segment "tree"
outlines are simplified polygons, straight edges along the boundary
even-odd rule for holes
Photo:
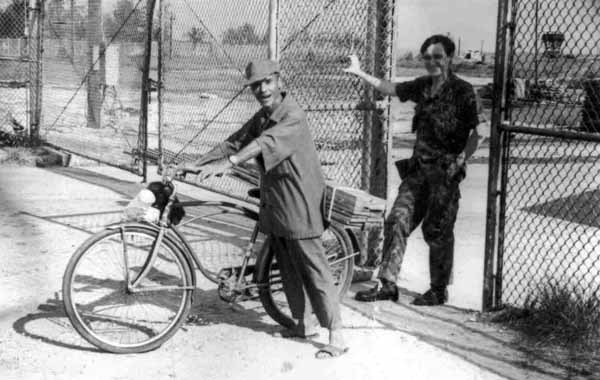
[[[192,43],[193,48],[195,51],[198,43],[203,43],[205,39],[206,35],[206,31],[202,29],[195,27],[193,27],[187,34],[189,38]]]
[[[25,33],[25,16],[27,9],[27,0],[14,0],[5,10],[0,12],[0,38],[22,38]]]
[[[256,33],[254,25],[246,23],[236,28],[232,27],[227,29],[224,33],[223,38],[223,43],[233,45],[250,45],[265,44],[269,38],[266,34],[261,37]]]
[[[145,8],[141,7],[135,8],[135,4],[130,0],[119,0],[111,14],[105,14],[103,22],[105,35],[109,40],[113,38],[118,41],[143,42],[145,37],[146,15]]]

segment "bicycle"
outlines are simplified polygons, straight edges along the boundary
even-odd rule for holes
[[[196,269],[209,280],[217,284],[219,297],[230,303],[259,298],[267,314],[284,327],[291,328],[294,324],[289,312],[274,254],[258,229],[258,213],[244,206],[230,202],[194,200],[176,203],[176,187],[171,178],[163,174],[162,184],[173,187],[163,212],[152,221],[126,221],[109,226],[89,238],[75,251],[66,268],[63,278],[63,292],[65,311],[76,331],[87,341],[98,348],[115,353],[138,353],[156,349],[173,336],[186,319],[190,311],[197,282]],[[355,253],[348,232],[333,222],[323,235],[323,241],[340,297],[346,293],[352,278]],[[185,208],[203,207],[211,212],[184,221],[177,227],[170,220],[171,210],[178,206]],[[219,224],[234,225],[234,233],[224,237],[211,237],[211,241],[198,238],[200,231],[214,229]],[[237,252],[217,253],[214,248],[237,238],[245,241],[247,230],[251,232],[245,247]],[[180,229],[187,226],[204,247],[199,256]],[[255,188],[248,195],[259,197]]]

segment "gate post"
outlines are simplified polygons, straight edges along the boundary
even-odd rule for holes
[[[379,197],[387,198],[387,164],[390,151],[389,140],[389,106],[383,96],[370,87],[365,90],[365,102],[368,106],[364,117],[362,167],[361,182],[361,188]],[[373,75],[390,80],[392,71],[391,59],[392,55],[394,0],[378,0],[373,2],[369,2],[367,39],[368,59],[365,66]],[[380,262],[383,239],[383,229],[378,228],[363,232],[369,234],[361,239],[368,246],[363,248],[361,263],[368,267],[374,267]]]
[[[499,171],[501,163],[501,147],[500,130],[502,119],[503,103],[505,88],[504,84],[505,78],[506,47],[508,3],[511,0],[498,0],[498,8],[494,80],[493,101],[490,141],[490,151],[488,165],[489,174],[488,179],[486,222],[484,263],[482,302],[482,311],[487,311],[495,307],[494,295],[495,287],[495,278],[498,274],[494,272],[494,264],[497,250],[498,224],[498,202],[500,194],[499,187]]]

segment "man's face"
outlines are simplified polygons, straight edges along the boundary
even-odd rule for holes
[[[267,77],[261,81],[255,82],[250,85],[250,87],[254,95],[263,108],[265,108],[269,110],[273,110],[281,101],[281,92],[280,79],[277,74],[272,74]]]
[[[448,71],[451,60],[451,58],[446,55],[443,45],[439,43],[429,46],[425,52],[422,57],[426,69],[431,76],[438,76],[443,73]]]

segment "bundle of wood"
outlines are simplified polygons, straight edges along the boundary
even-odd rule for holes
[[[333,181],[326,181],[326,186],[325,201],[323,209],[323,213],[326,218],[344,225],[351,226],[362,226],[363,224],[380,223],[382,222],[384,215],[386,203],[385,199],[374,196],[365,191],[341,185]],[[259,186],[260,176],[258,168],[255,163],[244,163],[233,168],[233,175],[256,186]]]
[[[332,220],[344,225],[355,226],[359,226],[365,223],[379,223],[383,220],[386,202],[384,199],[374,196],[365,191],[346,186],[342,186],[332,181],[327,181],[324,215],[327,219]]]

